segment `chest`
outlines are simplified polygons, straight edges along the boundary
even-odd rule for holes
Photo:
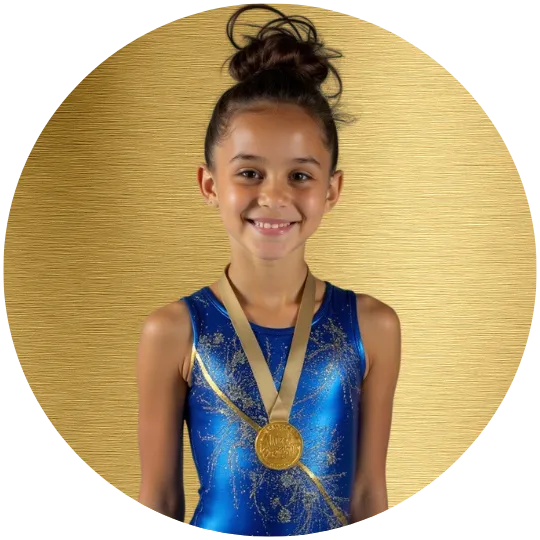
[[[244,307],[244,313],[249,321],[260,326],[271,328],[289,328],[295,326],[298,313],[298,305],[295,308],[280,310],[263,309],[255,307]],[[313,315],[315,315],[321,306],[321,301],[316,301],[314,306]]]

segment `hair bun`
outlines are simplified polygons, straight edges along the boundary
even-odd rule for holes
[[[328,74],[328,68],[322,59],[318,57],[312,44],[299,41],[295,37],[279,32],[263,37],[256,37],[248,36],[250,43],[233,56],[229,65],[229,72],[234,79],[241,82],[263,71],[278,69],[287,69],[297,72],[299,76],[312,80],[314,84],[319,85],[325,80]]]
[[[317,39],[317,32],[312,22],[304,16],[286,16],[278,10],[264,4],[250,4],[237,10],[227,23],[227,34],[232,44],[239,51],[230,56],[226,61],[230,59],[229,72],[236,81],[242,82],[264,71],[277,70],[289,70],[307,82],[319,87],[327,77],[331,68],[328,60],[333,57],[325,52],[323,43]],[[261,27],[256,36],[243,35],[249,43],[241,48],[233,39],[233,33],[234,25],[239,15],[246,10],[256,8],[268,9],[279,14],[279,18],[270,21]],[[307,30],[307,38],[303,39],[295,23]],[[292,31],[282,27],[287,23],[292,27]],[[339,52],[335,57],[341,57]]]

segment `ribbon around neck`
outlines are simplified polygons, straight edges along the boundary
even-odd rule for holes
[[[279,393],[276,388],[267,362],[264,357],[256,337],[232,287],[227,274],[230,263],[225,269],[218,282],[220,295],[248,360],[260,393],[269,421],[284,421],[288,422],[304,361],[312,323],[315,303],[315,279],[308,266],[307,276],[304,282],[301,302],[295,326],[292,342],[282,380]]]

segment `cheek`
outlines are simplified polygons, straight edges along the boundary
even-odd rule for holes
[[[325,198],[319,194],[313,194],[303,198],[301,202],[303,210],[307,215],[314,216],[319,214],[324,211],[325,203]]]
[[[225,194],[220,197],[220,202],[223,201],[224,202],[223,207],[234,212],[241,211],[248,204],[249,200],[246,194],[243,190],[235,189],[231,188],[226,191]]]

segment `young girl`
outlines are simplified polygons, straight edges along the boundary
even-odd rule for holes
[[[399,369],[402,337],[396,311],[376,298],[344,289],[313,276],[305,260],[305,243],[340,198],[344,173],[336,168],[338,153],[336,116],[319,87],[331,70],[342,84],[310,20],[304,17],[289,17],[265,4],[251,4],[238,9],[227,23],[227,35],[238,51],[231,57],[229,70],[238,83],[223,94],[215,106],[205,140],[205,164],[198,169],[199,188],[206,201],[219,211],[230,240],[231,258],[216,282],[151,313],[143,325],[138,356],[139,409],[139,439],[142,475],[139,502],[183,522],[186,513],[183,480],[183,421],[187,424],[194,461],[200,481],[199,501],[190,524],[214,531],[252,536],[289,536],[329,530],[370,517],[388,508],[385,470],[394,395]],[[237,45],[233,37],[234,22],[243,11],[259,8],[272,11],[280,16],[262,27],[244,48]],[[303,40],[300,29],[308,30]]]

